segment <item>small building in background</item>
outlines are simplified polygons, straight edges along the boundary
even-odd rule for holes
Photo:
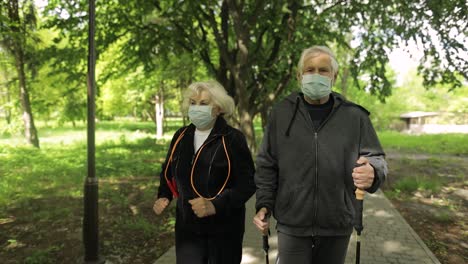
[[[406,125],[405,127],[405,131],[411,133],[422,133],[424,129],[424,125],[432,122],[429,122],[431,117],[437,116],[438,114],[437,112],[433,112],[413,111],[415,112],[411,112],[405,113],[400,115],[400,119],[404,120]]]
[[[431,112],[415,111],[406,113],[400,115],[400,119],[405,120],[405,127],[404,132],[415,134],[420,134],[425,133],[429,134],[448,133],[468,133],[468,125],[464,124],[440,124],[438,116],[442,113],[435,112]]]

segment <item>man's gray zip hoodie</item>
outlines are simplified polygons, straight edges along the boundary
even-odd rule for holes
[[[272,212],[277,221],[279,231],[291,235],[306,236],[311,235],[330,236],[347,235],[351,234],[355,215],[355,200],[352,173],[355,163],[361,155],[368,158],[375,171],[375,178],[371,187],[365,191],[372,193],[376,191],[386,178],[387,166],[382,148],[368,116],[369,112],[362,107],[348,101],[338,93],[332,93],[334,104],[331,112],[318,129],[314,128],[307,109],[299,93],[293,93],[274,107],[270,115],[260,150],[256,160],[257,166],[255,181],[257,187],[256,198],[256,210],[265,207]]]

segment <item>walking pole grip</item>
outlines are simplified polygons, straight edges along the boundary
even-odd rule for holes
[[[356,189],[355,194],[357,200],[362,200],[360,201],[364,200],[365,193],[366,192],[360,189]]]

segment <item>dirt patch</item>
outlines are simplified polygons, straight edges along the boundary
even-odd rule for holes
[[[56,197],[26,201],[16,208],[10,208],[0,215],[0,263],[4,264],[17,263],[40,264],[55,263],[83,263],[84,252],[82,228],[83,202],[81,198],[72,198]],[[161,216],[157,216],[152,212],[153,199],[141,188],[146,188],[146,184],[142,180],[131,181],[127,181],[100,184],[99,218],[100,246],[100,252],[109,263],[152,263],[172,246],[174,242],[173,228],[175,211],[173,207]]]
[[[468,263],[468,230],[466,221],[468,213],[468,184],[465,177],[468,173],[468,158],[464,157],[421,155],[389,155],[388,159],[390,170],[389,178],[383,189],[387,196],[396,208],[429,248],[442,263],[453,264]],[[412,188],[412,179],[416,179],[417,189]]]

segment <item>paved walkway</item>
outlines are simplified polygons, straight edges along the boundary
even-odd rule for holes
[[[397,264],[441,264],[418,236],[391,204],[381,191],[374,194],[367,194],[365,198],[364,207],[364,230],[361,236],[361,264],[382,264],[386,263]],[[247,204],[248,211],[246,221],[246,231],[244,240],[243,259],[242,264],[256,264],[265,263],[262,247],[262,240],[259,231],[257,231],[252,223],[254,203],[254,197]],[[175,251],[173,247],[153,264],[175,264]],[[269,240],[270,244],[270,263],[273,264],[277,254],[277,236],[272,227],[272,235]],[[346,260],[346,264],[350,264],[355,263],[355,234],[353,233],[348,250],[348,254]]]

